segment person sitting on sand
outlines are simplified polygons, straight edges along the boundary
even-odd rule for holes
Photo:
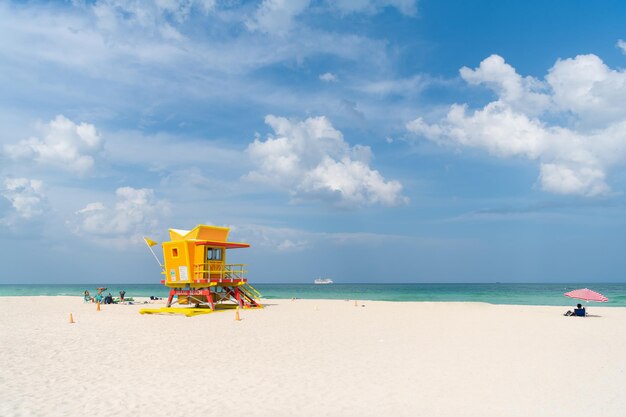
[[[113,298],[110,292],[104,299],[104,303],[107,304],[113,304]]]
[[[576,308],[572,311],[569,310],[563,315],[568,316],[574,316],[585,317],[586,315],[586,311],[584,307],[579,303]]]
[[[89,291],[87,290],[85,290],[84,293],[84,302],[93,302],[93,299],[90,295]]]
[[[97,294],[94,298],[94,302],[98,303],[102,303],[103,299],[102,290],[100,289],[99,288]]]
[[[584,307],[579,303],[578,305],[577,303],[577,307],[574,311],[574,313],[576,316],[580,316],[585,317],[586,315],[586,311]]]

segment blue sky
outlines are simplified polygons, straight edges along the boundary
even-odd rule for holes
[[[551,1],[269,0],[256,1],[184,0],[3,2],[0,7],[0,231],[3,264],[0,283],[159,282],[159,269],[140,238],[166,239],[168,228],[191,228],[200,223],[232,226],[231,238],[252,243],[251,249],[232,252],[230,260],[248,263],[252,282],[310,282],[318,276],[330,276],[337,282],[507,282],[624,281],[626,258],[622,254],[626,233],[626,77],[625,6],[620,2]]]

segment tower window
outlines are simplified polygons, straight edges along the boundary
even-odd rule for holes
[[[210,261],[220,261],[222,258],[222,250],[218,248],[207,248],[207,260]]]

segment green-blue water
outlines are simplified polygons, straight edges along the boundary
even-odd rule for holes
[[[579,288],[588,287],[609,297],[609,303],[591,303],[597,306],[626,306],[626,283],[610,284],[577,283],[575,284],[338,284],[324,285],[302,284],[252,284],[268,299],[288,298],[319,299],[345,299],[399,301],[462,301],[485,302],[495,304],[538,305],[548,305],[569,306],[577,302],[562,295],[563,293]],[[0,285],[0,296],[15,296],[70,295],[81,296],[86,288],[94,295],[96,285],[88,284],[48,285],[34,284],[32,285]],[[109,289],[105,293],[111,292],[115,297],[121,289],[126,291],[126,297],[141,296],[155,296],[166,297],[169,289],[159,284],[102,284]]]

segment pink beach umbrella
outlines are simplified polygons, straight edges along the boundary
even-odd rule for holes
[[[563,295],[567,296],[567,297],[579,299],[587,301],[608,302],[608,298],[603,295],[591,290],[587,288],[579,289],[568,292]]]

